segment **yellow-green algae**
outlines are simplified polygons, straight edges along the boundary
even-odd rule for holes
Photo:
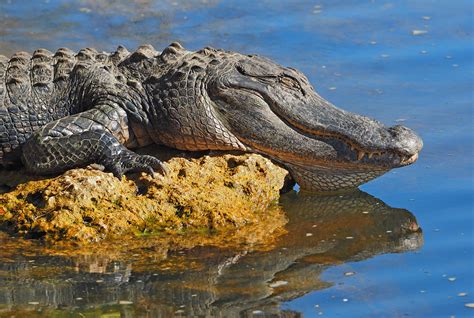
[[[214,245],[252,241],[271,240],[274,235],[281,234],[286,218],[283,212],[275,205],[287,174],[285,170],[273,164],[267,159],[255,154],[234,155],[226,154],[193,159],[178,157],[172,158],[166,162],[169,173],[165,176],[150,176],[142,174],[119,180],[109,173],[93,169],[74,169],[56,177],[25,182],[18,185],[10,192],[0,195],[0,218],[3,228],[25,237],[40,237],[51,242],[71,242],[84,243],[100,240],[104,238],[115,239],[129,235],[140,236],[172,234],[173,239],[167,239],[167,244],[191,247],[197,245]],[[193,241],[188,243],[190,234]],[[209,235],[209,231],[219,235]]]

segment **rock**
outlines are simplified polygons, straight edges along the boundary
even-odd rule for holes
[[[115,237],[132,233],[143,235],[162,233],[176,233],[185,231],[214,230],[228,227],[239,228],[250,224],[254,225],[264,221],[284,225],[287,219],[279,208],[267,209],[279,199],[279,191],[283,186],[287,172],[267,159],[255,154],[233,155],[209,155],[194,159],[175,157],[166,162],[169,172],[166,177],[159,175],[153,177],[143,174],[134,175],[117,179],[112,174],[93,169],[74,169],[56,177],[25,182],[18,185],[11,191],[0,195],[0,222],[4,228],[25,237],[42,238],[52,242],[71,240],[81,243],[95,241],[108,237]]]

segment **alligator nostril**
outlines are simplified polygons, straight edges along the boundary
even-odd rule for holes
[[[412,221],[408,223],[406,227],[409,230],[413,232],[417,232],[420,228],[418,224],[414,221]]]
[[[396,149],[410,156],[417,154],[423,147],[423,143],[421,139],[414,131],[404,126],[399,125],[388,128],[389,133],[393,137]]]
[[[406,132],[412,132],[411,129],[410,129],[406,127],[401,125],[397,125],[389,128],[388,129],[391,134],[394,135],[402,134]]]

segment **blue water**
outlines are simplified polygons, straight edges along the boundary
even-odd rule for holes
[[[406,209],[414,215],[423,231],[424,245],[415,251],[374,255],[370,258],[327,267],[322,271],[320,280],[331,284],[324,288],[305,292],[291,300],[286,299],[279,306],[284,310],[294,311],[309,317],[321,315],[331,317],[474,317],[474,309],[466,308],[465,303],[474,303],[473,119],[473,1],[467,1],[280,1],[165,1],[161,2],[143,1],[81,1],[0,1],[0,52],[6,55],[18,50],[32,51],[40,46],[53,50],[64,45],[74,49],[91,46],[111,52],[120,43],[132,49],[145,42],[161,49],[172,41],[180,41],[188,50],[209,46],[268,56],[282,64],[298,68],[306,74],[320,94],[340,107],[378,119],[389,125],[401,123],[415,130],[422,136],[425,146],[417,164],[394,171],[361,187],[363,191],[382,200],[389,206]],[[258,306],[250,312],[256,317],[262,315]],[[414,35],[412,30],[424,30],[428,33]],[[348,272],[356,272],[351,276],[344,276]]]

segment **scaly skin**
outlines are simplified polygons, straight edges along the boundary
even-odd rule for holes
[[[119,177],[130,171],[165,172],[163,164],[154,157],[137,154],[129,150],[155,143],[185,150],[236,150],[261,153],[284,165],[303,188],[324,191],[354,187],[378,176],[393,168],[410,164],[415,161],[422,146],[421,139],[409,129],[401,126],[387,128],[374,120],[338,109],[317,94],[303,74],[291,68],[282,67],[262,57],[206,48],[196,52],[187,51],[179,43],[173,43],[162,52],[157,52],[149,45],[140,46],[133,54],[121,46],[112,54],[100,53],[93,49],[83,49],[76,54],[67,49],[61,48],[54,54],[41,48],[32,54],[18,52],[9,59],[0,55],[0,165],[7,166],[23,163],[29,171],[38,174],[52,174],[94,163],[100,164]]]

